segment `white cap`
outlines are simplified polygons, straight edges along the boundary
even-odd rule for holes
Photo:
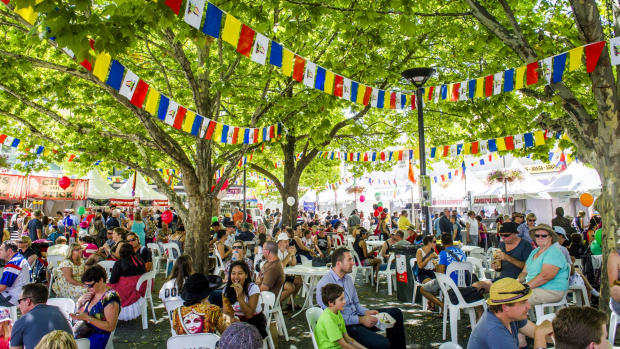
[[[280,233],[277,238],[277,242],[282,241],[288,241],[289,239],[288,234],[283,232],[284,233]]]

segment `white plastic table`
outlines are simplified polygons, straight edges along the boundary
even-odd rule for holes
[[[314,291],[318,282],[326,273],[330,271],[330,268],[325,267],[314,267],[306,265],[297,265],[293,267],[285,267],[284,270],[285,274],[298,276],[307,277],[307,280],[305,280],[307,289],[305,302],[299,312],[290,317],[292,318],[298,315],[304,311],[304,310],[313,306],[313,302],[312,299]]]
[[[481,249],[484,254],[484,249],[480,248],[482,247],[475,246],[465,245],[461,247],[461,250],[467,254],[468,256],[470,252],[471,252],[478,249]]]

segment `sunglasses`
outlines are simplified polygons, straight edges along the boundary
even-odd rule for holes
[[[528,222],[536,222],[536,220],[532,220],[528,219]]]
[[[137,239],[129,239],[126,241],[131,242],[137,241]]]
[[[95,283],[96,282],[94,282],[90,284],[84,283],[83,284],[86,288],[90,288],[89,289],[94,287]]]
[[[21,304],[21,302],[27,299],[31,299],[29,297],[26,297],[18,299],[18,304]]]
[[[501,234],[499,235],[505,238],[509,237],[513,234],[508,233],[510,234]]]
[[[233,246],[232,249],[235,250],[241,250],[244,248],[241,246]]]
[[[550,235],[546,234],[535,234],[535,237],[538,238],[546,238]]]

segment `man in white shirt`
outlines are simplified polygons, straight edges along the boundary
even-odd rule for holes
[[[287,233],[284,232],[279,234],[277,238],[278,252],[278,256],[282,263],[283,267],[292,266],[297,266],[296,256],[296,248],[293,246],[289,246],[289,237]],[[282,293],[281,300],[286,299],[287,296],[293,293],[294,298],[303,284],[303,280],[298,276],[286,275]]]
[[[65,237],[61,236],[55,240],[55,245],[49,247],[47,251],[47,256],[56,255],[65,256],[67,251],[69,247],[67,244],[67,240]]]
[[[468,211],[468,217],[466,223],[466,228],[467,234],[466,236],[467,240],[467,244],[473,246],[478,246],[479,237],[478,224],[477,220],[475,218],[475,211]]]

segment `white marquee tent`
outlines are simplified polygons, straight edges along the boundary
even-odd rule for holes
[[[89,179],[89,186],[88,197],[91,199],[121,199],[128,200],[133,198],[123,194],[113,189],[105,180],[97,170],[93,169],[87,174],[80,179]]]
[[[578,198],[582,194],[589,193],[596,197],[600,195],[602,186],[599,174],[596,170],[587,167],[580,163],[572,162],[568,167],[557,179],[548,185],[546,189],[551,196],[555,198],[565,197],[572,198]]]
[[[140,200],[167,200],[166,196],[150,188],[140,173],[137,173],[135,193],[135,197],[140,198]],[[117,191],[120,194],[132,198],[132,193],[133,177],[130,177],[128,181],[120,187]]]
[[[521,182],[517,181],[508,184],[508,196],[516,200],[519,199],[550,199],[550,195],[546,193],[547,187],[534,178],[531,174],[528,173],[517,159],[514,159],[509,169],[520,169],[525,179]],[[479,198],[490,198],[505,197],[505,188],[503,183],[496,183],[487,190],[474,197]]]

